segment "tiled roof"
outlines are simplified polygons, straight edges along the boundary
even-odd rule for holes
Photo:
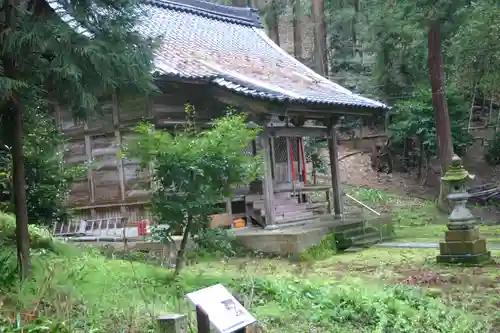
[[[257,12],[253,9],[224,6],[198,0],[145,0],[140,6],[144,13],[144,17],[137,30],[148,37],[162,37],[162,42],[156,53],[155,66],[160,75],[196,80],[204,80],[234,92],[255,98],[284,102],[370,108],[388,108],[383,103],[360,96],[322,77],[295,59],[270,40],[262,29]],[[57,0],[49,0],[49,4],[56,10]]]

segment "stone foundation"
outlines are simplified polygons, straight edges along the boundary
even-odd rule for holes
[[[459,264],[480,265],[492,262],[491,253],[487,251],[486,240],[480,237],[479,230],[477,227],[471,229],[459,230],[449,230],[445,232],[445,242],[440,242],[440,254],[437,258],[437,263]]]

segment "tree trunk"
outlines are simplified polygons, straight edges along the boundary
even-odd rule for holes
[[[18,260],[21,280],[28,276],[31,270],[29,237],[28,228],[28,214],[26,194],[25,172],[24,161],[23,136],[23,113],[20,107],[12,103],[13,107],[11,110],[13,118],[12,126],[14,135],[12,139],[13,186],[14,186],[14,195],[16,223],[16,237]]]
[[[432,90],[432,101],[434,106],[435,112],[436,130],[438,146],[438,154],[441,166],[442,176],[446,172],[447,168],[451,161],[453,154],[453,150],[451,130],[451,126],[448,112],[448,108],[444,90],[444,69],[443,60],[441,52],[441,47],[440,24],[439,20],[435,20],[430,26],[428,36],[428,64]],[[449,210],[446,197],[448,191],[442,183],[438,200],[438,207],[445,211]]]
[[[270,39],[274,41],[277,45],[280,45],[279,30],[279,25],[278,20],[279,16],[278,13],[278,9],[279,9],[277,0],[271,0],[271,2],[267,10],[266,17],[266,24],[268,28],[268,32]]]
[[[302,25],[303,15],[301,3],[301,0],[294,0],[293,7],[293,19],[292,23],[293,27],[294,49],[294,55],[296,59],[302,60],[303,56],[302,51],[303,46],[302,35]]]
[[[328,64],[326,36],[326,27],[324,11],[324,0],[312,0],[312,14],[314,23],[315,45],[315,56],[317,65],[317,69],[318,73],[324,76],[328,75]]]
[[[186,226],[184,230],[183,237],[181,241],[179,249],[177,254],[175,266],[174,277],[180,276],[179,275],[184,263],[184,257],[185,251],[191,230],[191,229],[193,222],[193,216],[189,214],[188,213]]]
[[[246,7],[246,1],[244,0],[232,0],[232,6],[239,7]]]
[[[19,270],[21,280],[28,276],[31,270],[29,237],[28,228],[28,213],[26,195],[26,190],[24,160],[23,135],[23,113],[18,92],[13,90],[12,95],[2,109],[4,118],[7,125],[7,130],[12,132],[10,136],[12,149],[12,166],[15,213],[16,221],[16,240]],[[4,0],[4,33],[9,33],[8,29],[15,29],[17,18],[17,9],[26,9],[26,2],[16,1],[10,2]],[[15,60],[4,56],[2,63],[5,77],[16,80],[16,67]]]
[[[360,50],[358,46],[358,41],[356,28],[357,22],[358,17],[360,9],[360,0],[354,0],[354,15],[351,24],[352,34],[352,38],[353,46],[352,44],[353,50],[353,56],[354,58],[358,52],[362,57]]]

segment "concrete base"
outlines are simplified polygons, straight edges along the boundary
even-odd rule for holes
[[[486,239],[478,239],[471,241],[460,241],[440,242],[440,255],[478,255],[487,252],[486,245]]]
[[[364,229],[373,226],[383,230],[391,226],[391,217],[387,215],[367,219],[360,216],[345,217],[340,220],[335,219],[333,215],[319,215],[316,219],[288,225],[275,225],[264,228],[253,226],[237,229],[231,229],[237,241],[249,249],[266,253],[284,255],[300,253],[311,247],[320,243],[326,235],[332,232],[338,233],[348,231],[352,229]],[[127,249],[134,251],[154,251],[163,253],[167,258],[175,258],[182,236],[173,236],[174,243],[164,245],[159,243],[146,241],[141,237],[127,237]],[[124,250],[123,237],[110,236],[104,237],[96,237],[77,237],[67,240],[82,244],[96,246],[110,246],[118,250]],[[188,243],[188,248],[194,247],[194,242],[190,239]]]
[[[493,264],[495,263],[491,255],[491,251],[487,251],[487,252],[479,254],[473,255],[440,255],[436,257],[437,263],[454,264],[458,264],[475,266],[479,266]]]
[[[256,251],[281,255],[300,253],[309,248],[317,244],[330,232],[330,228],[326,227],[310,228],[304,228],[300,227],[294,228],[287,228],[271,230],[259,229],[250,227],[246,230],[242,230],[236,234],[236,239],[246,248]]]
[[[328,233],[359,228],[363,226],[365,220],[367,226],[372,225],[378,228],[383,228],[390,224],[392,220],[390,216],[382,216],[369,219],[357,218],[336,220],[333,215],[324,215],[315,220],[306,221],[298,225],[289,226],[285,225],[277,225],[277,229],[270,230],[267,228],[253,227],[249,227],[241,229],[235,229],[234,233],[237,241],[247,248],[256,251],[281,255],[296,254],[300,253],[320,243]]]
[[[477,228],[463,229],[452,229],[445,232],[445,242],[439,243],[440,254],[436,259],[438,263],[456,264],[475,265],[482,265],[492,263],[491,253],[487,250],[486,239],[480,238],[479,229]]]

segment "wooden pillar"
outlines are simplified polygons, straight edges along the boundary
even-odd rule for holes
[[[252,156],[256,156],[257,154],[257,147],[256,140],[252,140],[251,145],[252,143]]]
[[[226,202],[225,203],[226,209],[226,213],[232,216],[233,212],[232,214],[232,200],[231,198],[227,198]]]
[[[337,117],[332,117],[328,122],[328,144],[330,161],[331,171],[331,177],[333,193],[332,197],[333,201],[334,219],[341,219],[343,214],[342,196],[342,192],[340,182],[339,172],[338,151],[337,135],[336,131]]]
[[[84,132],[85,148],[86,156],[88,163],[91,163],[93,158],[92,155],[92,141],[90,136],[87,129],[89,129],[87,120],[85,120],[84,125]],[[87,169],[87,175],[88,181],[90,202],[92,206],[95,204],[95,192],[94,173],[92,168]],[[90,208],[91,219],[97,219],[97,213],[95,208]]]
[[[289,137],[285,137],[286,153],[287,154],[286,157],[287,165],[287,169],[288,181],[291,182],[293,181],[292,176],[291,167],[291,163],[293,163],[293,161],[290,161],[290,139]]]
[[[115,139],[117,148],[116,146],[117,151],[122,150],[122,139],[120,129],[119,108],[119,104],[117,95],[113,93],[112,100],[112,115]],[[126,207],[124,206],[125,198],[125,186],[124,167],[122,158],[117,157],[117,170],[119,183],[120,193],[120,199],[122,203],[120,206],[120,212],[123,218],[127,214]]]
[[[274,181],[274,185],[276,182],[276,168],[275,149],[275,140],[274,136],[271,136],[269,140],[270,144],[270,150],[271,164],[272,178]]]
[[[264,202],[265,214],[266,229],[276,229],[276,218],[274,200],[274,189],[272,176],[271,153],[271,149],[269,141],[269,134],[262,134],[260,138],[263,151],[263,164],[264,168],[263,187]]]
[[[198,306],[196,306],[197,329],[197,333],[210,333],[210,323],[208,315]]]

